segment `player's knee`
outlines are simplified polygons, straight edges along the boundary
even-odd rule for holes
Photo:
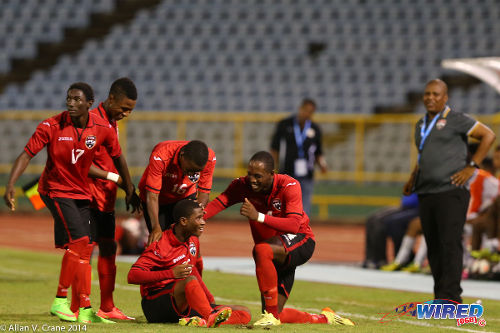
[[[112,256],[116,254],[117,245],[114,239],[101,239],[98,241],[99,251],[99,255],[104,257],[108,256]]]
[[[259,243],[254,246],[253,251],[253,256],[256,260],[268,258],[271,259],[273,258],[273,251],[269,243]]]

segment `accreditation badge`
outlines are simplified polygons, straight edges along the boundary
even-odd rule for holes
[[[298,158],[300,159],[295,160],[294,167],[294,175],[297,177],[302,177],[306,176],[308,172],[307,165],[307,160],[303,158]]]

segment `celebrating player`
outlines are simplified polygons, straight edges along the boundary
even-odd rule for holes
[[[354,325],[349,319],[342,318],[328,308],[323,309],[322,315],[317,315],[290,309],[283,309],[292,288],[296,267],[303,264],[309,260],[314,252],[315,244],[314,235],[309,225],[309,219],[303,210],[300,185],[293,177],[274,173],[274,161],[271,154],[261,150],[251,158],[248,165],[247,176],[235,179],[223,193],[207,205],[205,219],[209,218],[232,205],[242,202],[240,213],[249,219],[252,234],[255,244],[253,251],[253,257],[255,262],[257,279],[263,302],[263,316],[253,325],[262,326],[279,325],[283,322],[303,322]]]
[[[185,199],[176,203],[173,209],[174,226],[164,231],[161,239],[150,246],[145,251],[131,268],[128,275],[128,283],[141,284],[142,308],[148,322],[178,322],[182,325],[216,327],[222,324],[247,324],[251,318],[249,309],[243,306],[216,306],[212,295],[206,287],[201,277],[203,264],[200,250],[198,237],[202,234],[205,224],[203,209],[197,201]]]
[[[91,275],[91,267],[89,262],[92,250],[92,242],[89,222],[90,216],[89,204],[92,198],[87,179],[94,156],[101,145],[105,147],[123,181],[126,192],[127,209],[131,202],[134,191],[134,187],[130,179],[126,162],[122,154],[115,131],[109,124],[89,112],[94,99],[93,89],[87,83],[79,82],[71,85],[68,90],[66,99],[67,111],[41,122],[12,167],[4,198],[7,205],[11,210],[15,210],[15,194],[14,185],[34,156],[46,146],[48,154],[46,165],[39,182],[39,191],[42,199],[53,215],[55,243],[56,247],[66,249],[61,266],[61,272],[56,297],[51,308],[51,313],[66,321],[93,322],[111,322],[96,315],[90,307]],[[79,300],[78,318],[70,309],[67,302],[67,291],[72,283]]]
[[[149,163],[139,183],[140,197],[142,202],[145,219],[150,233],[148,241],[148,245],[160,238],[162,234],[174,221],[172,215],[173,208],[176,202],[185,198],[195,199],[204,207],[208,201],[212,183],[212,176],[216,161],[215,153],[200,141],[195,140],[191,141],[167,141],[161,142],[154,147],[149,159]]]
[[[119,309],[114,306],[113,293],[115,284],[116,272],[115,258],[117,246],[115,240],[115,215],[114,210],[116,199],[117,189],[116,182],[120,181],[112,158],[104,147],[99,147],[94,157],[93,164],[100,169],[110,171],[100,177],[107,179],[89,178],[91,192],[93,199],[91,203],[91,218],[92,230],[95,234],[95,240],[99,247],[99,252],[97,269],[98,271],[101,300],[98,316],[108,319],[115,319],[130,320],[135,318],[127,316]],[[129,116],[134,108],[137,100],[137,92],[135,84],[128,78],[120,78],[112,83],[107,99],[96,108],[89,112],[102,119],[102,121],[112,127],[118,135],[117,121]],[[71,311],[76,312],[78,308],[78,302],[76,297],[72,297]],[[140,207],[139,199],[134,190],[134,199]],[[96,169],[92,167],[90,174],[95,176]]]

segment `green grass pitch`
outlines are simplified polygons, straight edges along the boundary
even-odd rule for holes
[[[126,278],[130,264],[119,262],[115,294],[115,303],[127,314],[137,318],[136,322],[121,322],[114,325],[95,324],[77,325],[61,322],[55,317],[49,315],[49,309],[55,293],[62,254],[39,253],[7,249],[0,249],[0,331],[20,331],[33,332],[35,326],[37,332],[63,331],[68,332],[188,332],[208,329],[180,327],[174,324],[148,324],[142,314],[138,286],[127,285]],[[340,332],[489,332],[500,332],[500,301],[483,300],[485,327],[468,323],[458,328],[455,320],[418,320],[407,315],[387,323],[378,322],[384,313],[393,311],[397,306],[408,302],[429,300],[433,295],[388,290],[296,281],[288,305],[311,312],[319,312],[324,307],[329,306],[341,314],[350,318],[358,325],[353,327],[301,324],[284,324],[278,327],[271,327],[271,331],[292,332],[328,332],[334,330]],[[255,277],[220,273],[211,271],[204,271],[204,279],[208,287],[216,297],[218,303],[247,305],[252,311],[252,322],[258,318],[260,310],[259,294]],[[99,293],[96,270],[94,266],[93,276],[92,303],[95,310],[99,308]],[[232,327],[226,326],[217,329],[226,332],[242,332],[252,327]],[[466,298],[463,303],[473,303],[475,299]]]

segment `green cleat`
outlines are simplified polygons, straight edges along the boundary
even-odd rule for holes
[[[56,297],[53,302],[50,311],[51,315],[58,316],[61,320],[65,321],[74,322],[77,320],[77,316],[71,311],[69,306],[68,303],[67,298],[58,298]]]
[[[417,273],[421,272],[421,270],[420,266],[415,263],[412,263],[407,266],[401,269],[402,271],[412,273]]]
[[[100,323],[113,324],[116,323],[112,321],[98,316],[95,312],[93,312],[92,308],[80,308],[79,310],[79,314],[77,320],[77,322],[86,323]]]
[[[258,320],[252,325],[255,326],[260,326],[264,327],[271,326],[277,326],[281,325],[281,321],[279,319],[275,318],[273,314],[269,313],[266,311],[264,311],[264,312],[259,320]]]
[[[385,271],[397,271],[401,269],[401,265],[395,262],[388,264],[381,267],[380,270]]]

